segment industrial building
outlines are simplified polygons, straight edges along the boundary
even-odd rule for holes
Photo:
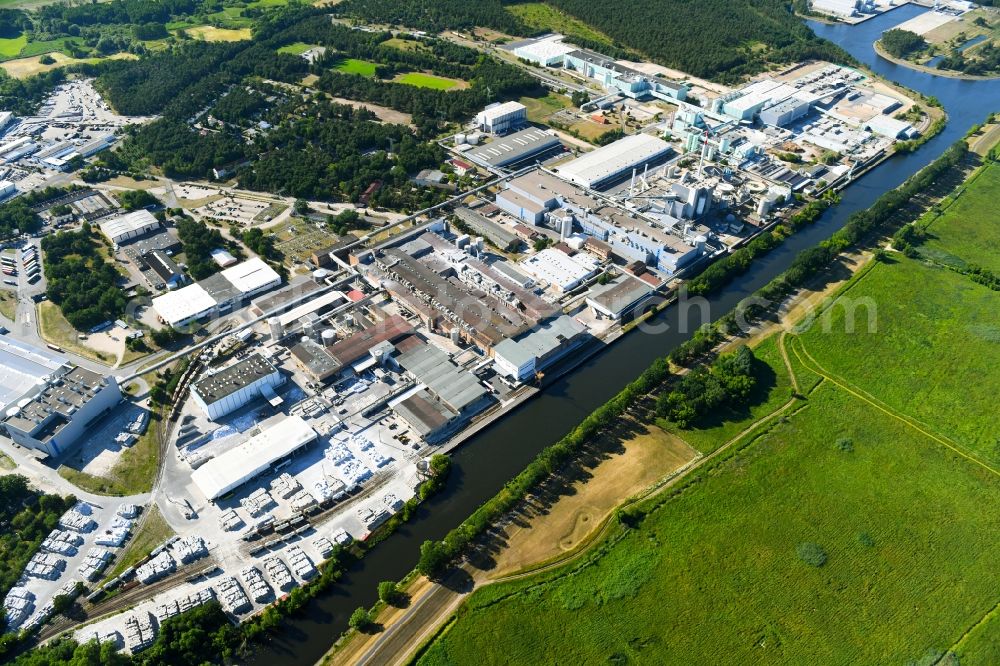
[[[455,216],[474,233],[481,235],[495,246],[504,251],[514,251],[522,244],[520,238],[512,231],[502,225],[492,221],[477,212],[465,207],[459,207],[454,212]]]
[[[287,458],[316,440],[317,434],[300,416],[288,416],[282,420],[269,425],[245,442],[209,461],[193,472],[192,480],[208,501],[214,501],[269,470],[273,465]]]
[[[527,123],[526,107],[521,103],[512,101],[487,106],[484,110],[477,114],[475,122],[479,129],[494,134],[501,135],[520,128]]]
[[[546,206],[509,187],[496,195],[495,202],[498,207],[523,221],[533,225],[538,225],[543,221],[548,210]]]
[[[655,292],[651,286],[638,278],[624,274],[610,283],[593,287],[586,300],[587,304],[598,318],[619,321],[625,316],[633,312],[647,301]]]
[[[136,262],[140,270],[147,271],[152,275],[146,275],[151,287],[160,290],[164,289],[173,290],[181,286],[185,281],[185,275],[173,260],[162,251],[154,250],[138,257]]]
[[[311,338],[307,337],[298,344],[291,348],[291,354],[300,367],[315,381],[325,382],[337,375],[352,369],[359,373],[378,364],[380,359],[385,356],[386,344],[391,345],[413,333],[413,326],[399,315],[392,315],[372,326],[356,332],[336,342],[330,341],[322,344]]]
[[[112,218],[99,224],[100,230],[113,245],[122,245],[157,230],[160,226],[158,220],[147,210],[138,210],[130,213]]]
[[[811,105],[810,101],[796,96],[792,96],[778,103],[761,110],[759,115],[761,122],[767,125],[779,127],[783,127],[807,115],[811,109]]]
[[[560,250],[552,248],[546,248],[520,261],[517,266],[522,271],[533,277],[540,283],[554,287],[561,292],[571,291],[588,279],[597,274],[599,267],[599,261],[594,257],[585,253],[580,253],[572,257]]]
[[[576,347],[587,339],[586,327],[568,315],[561,315],[541,323],[530,331],[516,338],[506,340],[496,345],[492,350],[495,366],[500,374],[521,381],[530,379],[560,358],[568,351]]]
[[[0,409],[6,410],[32,391],[38,385],[43,384],[51,379],[68,371],[71,366],[67,360],[46,349],[31,346],[8,337],[0,337]]]
[[[618,93],[633,99],[643,99],[652,97],[669,101],[677,100],[682,101],[686,99],[688,89],[686,85],[651,76],[620,64],[608,57],[590,50],[576,50],[565,54],[563,58],[564,67],[596,81],[609,93]]]
[[[17,189],[14,183],[5,179],[0,182],[0,200],[5,199],[16,193]]]
[[[537,39],[527,40],[516,45],[511,51],[516,57],[533,63],[540,66],[555,67],[563,65],[565,55],[578,49],[563,42],[563,35],[551,34]]]
[[[115,380],[83,368],[72,366],[62,366],[63,373],[52,375],[43,380],[14,406],[6,409],[2,427],[11,439],[21,446],[41,452],[48,456],[58,456],[66,451],[89,430],[92,425],[122,401],[120,389]],[[23,362],[23,356],[14,362]]]
[[[497,139],[487,144],[469,150],[464,154],[472,161],[485,167],[497,169],[517,164],[541,156],[546,153],[564,149],[558,138],[554,133],[536,128],[530,128],[515,132],[501,139]]]
[[[258,258],[252,258],[199,282],[154,298],[151,303],[161,321],[172,327],[182,327],[205,317],[228,312],[245,300],[280,285],[281,279],[279,274],[262,260]]]
[[[873,12],[875,8],[873,0],[811,0],[811,8],[815,11],[839,17],[846,18],[853,17],[866,12]]]
[[[273,390],[284,381],[280,372],[268,361],[258,354],[252,354],[244,360],[222,369],[195,382],[191,392],[195,402],[211,420],[215,420],[240,408],[262,396],[273,403],[280,400]]]
[[[587,188],[596,188],[609,183],[615,179],[631,173],[633,169],[641,169],[665,158],[671,154],[672,149],[669,143],[657,137],[645,134],[637,134],[628,136],[583,155],[572,161],[557,168],[556,172],[568,181]]]
[[[892,139],[912,139],[920,133],[909,123],[884,115],[876,115],[864,123],[864,128],[876,134]]]

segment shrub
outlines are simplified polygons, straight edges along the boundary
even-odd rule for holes
[[[828,556],[824,548],[818,544],[810,542],[803,542],[797,546],[796,551],[798,556],[801,561],[810,566],[818,568],[823,566],[827,562]]]

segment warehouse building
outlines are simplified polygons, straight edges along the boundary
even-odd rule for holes
[[[864,128],[876,134],[893,139],[911,139],[918,136],[919,132],[909,123],[884,115],[875,115],[864,124]]]
[[[509,101],[503,103],[495,104],[488,106],[476,116],[476,124],[481,130],[500,135],[520,128],[527,123],[526,107],[518,102]]]
[[[192,479],[208,501],[214,501],[270,470],[272,466],[289,457],[316,440],[317,434],[300,416],[290,416],[265,428],[245,442],[209,461],[193,472]]]
[[[553,34],[537,39],[531,40],[513,49],[512,53],[517,57],[541,66],[554,67],[563,65],[566,54],[576,51],[576,47],[563,43],[563,35]]]
[[[273,389],[285,381],[279,371],[268,361],[258,354],[252,354],[246,359],[203,378],[193,384],[192,393],[195,402],[211,420],[215,420],[240,408],[262,396],[270,401],[278,399]]]
[[[767,125],[778,127],[783,127],[807,115],[811,109],[811,103],[807,100],[794,96],[792,96],[778,103],[761,110],[759,115],[761,122]]]
[[[201,281],[152,299],[152,305],[160,320],[171,327],[180,328],[205,317],[229,312],[245,300],[272,289],[281,283],[280,275],[259,258],[252,258]]]
[[[143,209],[112,218],[99,224],[100,230],[113,245],[121,245],[141,237],[156,230],[160,227],[158,220],[147,210]]]
[[[392,315],[368,328],[358,331],[331,345],[324,346],[311,339],[305,339],[290,349],[294,361],[315,381],[325,382],[338,375],[354,368],[360,371],[370,365],[375,365],[378,361],[376,357],[383,357],[386,343],[391,345],[410,335],[414,330],[412,325],[399,315]]]
[[[521,381],[528,380],[551,365],[587,339],[586,327],[568,315],[564,314],[540,324],[528,332],[516,338],[505,340],[494,347],[492,351],[495,366],[500,374]]]
[[[624,274],[608,284],[595,286],[591,291],[586,300],[587,305],[591,308],[597,318],[619,321],[625,316],[633,312],[650,299],[655,292],[651,286],[639,279],[626,274]]]
[[[846,18],[857,16],[860,12],[869,12],[874,10],[874,3],[870,0],[811,0],[811,8],[815,11],[835,16]]]
[[[0,180],[0,200],[3,200],[11,196],[16,193],[17,189],[14,183],[8,180]]]
[[[495,140],[483,146],[472,149],[465,153],[470,160],[485,167],[496,169],[513,165],[535,158],[540,158],[547,153],[564,150],[556,135],[548,131],[536,128],[529,128],[511,134],[501,139]]]
[[[11,439],[19,445],[54,457],[63,454],[99,420],[121,402],[122,396],[117,381],[81,367],[68,366],[68,370],[41,380],[28,395],[17,402],[16,406],[6,408],[3,428]]]
[[[540,282],[554,287],[561,292],[571,291],[598,272],[599,264],[598,260],[589,254],[583,253],[571,256],[560,250],[552,248],[546,248],[518,262],[518,268]]]
[[[565,179],[582,187],[595,188],[605,185],[616,179],[631,173],[633,169],[641,169],[662,160],[671,154],[672,149],[669,143],[657,137],[644,134],[637,134],[625,137],[606,146],[599,148],[555,169],[558,174]]]
[[[495,196],[495,203],[501,209],[509,213],[518,219],[533,225],[538,225],[543,221],[548,210],[546,206],[511,188],[502,191]]]
[[[68,371],[71,367],[68,360],[45,349],[32,346],[5,336],[0,338],[0,409],[6,410],[32,391],[37,386]]]
[[[457,218],[476,234],[482,236],[500,249],[506,251],[515,251],[521,244],[521,240],[514,232],[474,211],[464,207],[459,207],[453,212]]]
[[[175,290],[185,282],[184,274],[173,260],[163,252],[159,250],[154,250],[139,257],[137,264],[141,270],[145,268],[144,275],[153,288],[160,289]],[[147,271],[152,275],[147,275]]]

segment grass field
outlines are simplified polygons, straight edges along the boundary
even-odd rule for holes
[[[17,300],[17,296],[16,292],[6,289],[2,289],[0,292],[0,313],[9,320],[14,321],[16,312]]]
[[[428,46],[418,41],[414,40],[397,37],[394,37],[382,43],[383,45],[405,51],[428,51],[430,50]]]
[[[301,55],[310,49],[315,47],[315,45],[303,43],[304,42],[298,42],[278,48],[277,52],[280,53],[295,55]]]
[[[13,38],[4,38],[0,39],[0,57],[7,58],[13,58],[19,55],[28,42],[27,35],[22,33],[19,37]]]
[[[519,99],[520,103],[525,105],[529,121],[541,123],[548,119],[553,113],[572,106],[571,100],[564,95],[551,92],[544,97],[523,97]]]
[[[72,58],[60,52],[53,52],[49,54],[55,62],[48,65],[40,63],[41,56],[26,57],[0,62],[0,66],[12,77],[21,79],[64,66],[83,63],[95,64],[106,59],[137,59],[136,54],[126,53],[119,53],[106,58],[86,58],[82,59]]]
[[[227,28],[220,28],[212,26],[197,26],[184,29],[186,33],[194,39],[199,39],[210,42],[231,42],[249,40],[252,36],[250,27],[233,29]]]
[[[995,204],[997,194],[1000,190],[1000,168],[994,163],[990,163],[971,186],[961,193],[953,203],[944,210],[943,214],[932,221],[926,228],[931,237],[921,248],[921,252],[946,263],[976,264],[1000,274],[1000,212]]]
[[[480,588],[422,656],[420,664],[565,663],[702,663],[935,664],[942,655],[956,653],[964,664],[996,664],[1000,653],[1000,573],[992,564],[1000,553],[1000,514],[991,509],[1000,497],[1000,465],[993,398],[1000,388],[1000,370],[993,361],[1000,338],[1000,295],[950,270],[895,255],[863,271],[840,292],[827,326],[822,318],[784,345],[803,396],[779,416],[774,411],[789,400],[791,380],[776,340],[764,340],[757,353],[775,378],[748,412],[727,415],[711,427],[675,432],[703,451],[712,450],[754,424],[754,429],[667,492],[644,502],[631,528],[621,524],[580,558],[542,574]],[[874,304],[877,332],[865,330],[866,310],[859,310],[854,332],[848,332],[844,300]],[[935,222],[941,248],[961,256],[966,234]],[[996,184],[983,179],[972,187],[995,192]]]
[[[464,86],[464,82],[454,79],[418,72],[410,72],[398,75],[393,81],[418,87],[447,91]]]
[[[38,304],[37,313],[40,332],[41,337],[48,342],[82,356],[106,363],[112,363],[116,360],[110,354],[102,353],[81,344],[78,339],[79,332],[66,320],[58,306],[50,301],[45,301]]]
[[[348,74],[359,75],[369,77],[374,77],[376,70],[376,64],[371,62],[352,58],[348,58],[341,61],[336,67],[337,70]]]
[[[610,44],[611,40],[605,35],[577,19],[542,2],[525,2],[514,4],[506,5],[506,9],[517,17],[527,26],[535,29],[572,35],[576,35],[596,41]]]

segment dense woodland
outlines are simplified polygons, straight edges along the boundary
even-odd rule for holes
[[[187,217],[179,218],[176,226],[186,260],[188,271],[195,280],[201,280],[221,270],[221,268],[211,255],[212,251],[216,249],[230,249],[230,245],[218,230],[207,226],[204,222],[196,221]]]
[[[106,260],[100,251],[101,245],[87,223],[79,230],[47,235],[42,241],[43,261],[49,299],[60,307],[64,316],[78,330],[85,331],[105,322],[118,318],[124,313],[127,301],[118,285],[121,278],[113,263]]]

